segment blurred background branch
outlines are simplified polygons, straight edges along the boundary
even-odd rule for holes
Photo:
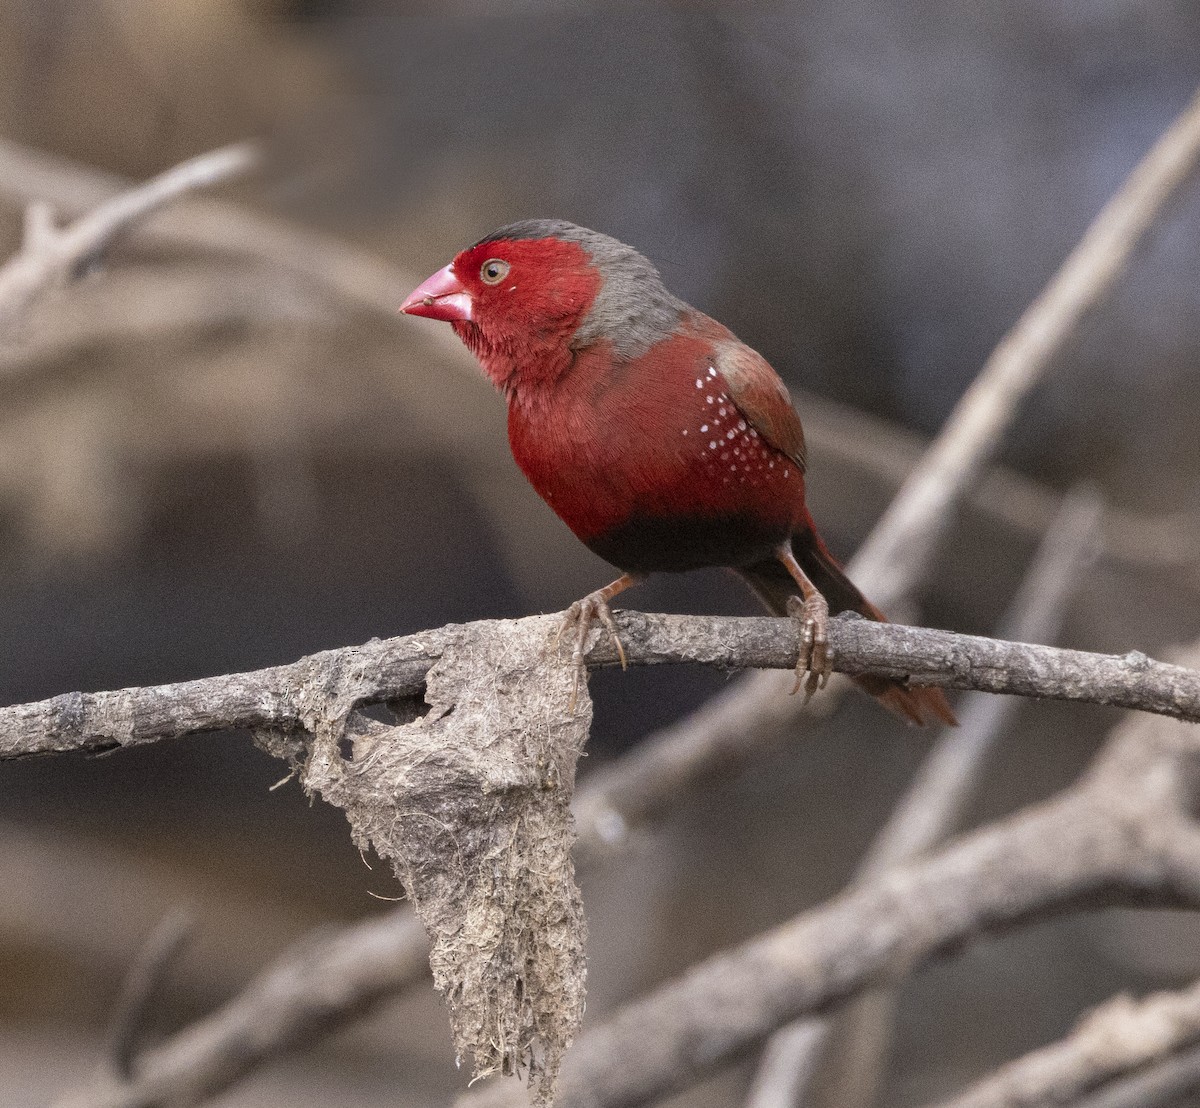
[[[920,857],[954,832],[981,782],[994,746],[1004,738],[1014,719],[1016,701],[976,694],[964,698],[957,706],[960,727],[944,731],[872,843],[856,874],[856,880],[871,880],[893,866]],[[814,1102],[822,1065],[837,1076],[830,1080],[843,1107],[874,1103],[881,1078],[896,1001],[894,992],[874,992],[858,997],[833,1019],[802,1021],[780,1030],[768,1042],[746,1104],[748,1108],[789,1108]],[[1102,507],[1093,489],[1078,489],[1067,495],[996,634],[1041,643],[1057,637],[1071,595],[1094,560],[1099,545]]]
[[[142,231],[151,244],[191,251],[220,252],[262,263],[275,281],[288,276],[333,295],[346,305],[375,312],[390,320],[405,292],[419,281],[419,276],[334,238],[262,214],[230,202],[194,200],[157,219]],[[68,215],[82,214],[91,205],[111,205],[132,187],[126,181],[58,157],[0,140],[0,194],[15,203],[45,204]],[[450,346],[445,336],[428,340]]]
[[[1137,1001],[1126,995],[1118,996],[1085,1016],[1070,1037],[1016,1061],[945,1104],[943,1108],[1028,1108],[1048,1104],[1079,1104],[1087,1094],[1107,1087],[1111,1093],[1130,1075],[1155,1077],[1156,1071],[1169,1071],[1177,1061],[1185,1060],[1200,1038],[1200,985],[1179,993],[1159,993]],[[1146,1106],[1158,1103],[1146,1089],[1137,1103]]]
[[[1041,805],[963,837],[924,860],[890,866],[835,899],[739,947],[713,957],[649,995],[634,1002],[581,1036],[563,1068],[561,1105],[642,1105],[687,1086],[796,1017],[855,995],[871,985],[895,981],[943,950],[954,948],[981,932],[1091,901],[1150,904],[1160,900],[1194,908],[1200,901],[1200,842],[1192,813],[1196,736],[1188,727],[1130,718],[1114,733],[1091,771],[1078,784]],[[462,1103],[514,1103],[512,1085],[496,1084]]]
[[[119,193],[67,227],[56,228],[52,206],[43,198],[31,201],[27,207],[22,248],[0,271],[0,326],[10,331],[15,321],[39,295],[96,265],[115,239],[145,218],[184,194],[216,184],[248,172],[258,159],[254,148],[246,144],[216,150],[182,163],[143,185]]]

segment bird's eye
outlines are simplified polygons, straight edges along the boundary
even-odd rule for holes
[[[486,284],[495,285],[502,281],[510,271],[510,264],[504,260],[492,258],[484,262],[480,271],[481,278]]]

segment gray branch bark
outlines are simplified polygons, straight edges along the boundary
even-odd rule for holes
[[[927,852],[959,827],[964,807],[974,793],[994,745],[1003,736],[1018,704],[1012,699],[972,693],[958,706],[959,728],[945,730],[873,842],[856,873],[856,880],[868,880]],[[844,1075],[836,1100],[843,1107],[874,1104],[879,1072],[886,1054],[896,995],[888,990],[860,996],[834,1019],[805,1020],[779,1031],[767,1044],[745,1108],[793,1108],[808,1104],[821,1074],[830,1070]],[[1069,600],[1098,549],[1102,506],[1096,493],[1085,488],[1069,494],[1048,531],[1023,583],[1000,626],[998,634],[1039,641],[1056,638]]]
[[[428,671],[442,658],[471,652],[484,638],[506,630],[519,641],[539,643],[547,670],[566,665],[549,646],[559,618],[542,616],[516,621],[481,621],[314,654],[289,665],[173,684],[96,693],[74,692],[36,703],[0,708],[0,760],[32,754],[100,751],[223,729],[274,729],[312,735],[322,727],[343,730],[358,707],[422,696]],[[1138,652],[1116,656],[962,635],[938,630],[841,618],[831,621],[829,635],[836,671],[848,674],[872,673],[920,684],[1104,704],[1200,722],[1200,672],[1152,660]],[[798,627],[793,621],[761,617],[670,616],[623,612],[617,617],[629,664],[648,665],[692,662],[728,668],[793,669],[798,652]],[[599,638],[587,659],[589,666],[618,664],[617,654],[606,638]]]
[[[1160,719],[1134,717],[1119,728],[1091,772],[1081,782],[1052,800],[958,840],[930,858],[894,869],[740,947],[710,959],[581,1036],[563,1068],[559,1108],[632,1108],[682,1089],[756,1045],[780,1026],[872,987],[897,981],[931,958],[987,931],[1083,904],[1200,905],[1200,831],[1194,815],[1200,783],[1200,732]],[[509,1083],[464,1098],[463,1105],[520,1103],[520,1092]]]
[[[1193,816],[1199,787],[1200,737],[1194,729],[1141,716],[1123,726],[1085,781],[1052,801],[963,839],[934,858],[890,872],[728,954],[720,955],[581,1038],[565,1063],[561,1105],[637,1105],[689,1084],[793,1018],[875,985],[900,978],[927,959],[986,930],[1085,902],[1200,904],[1200,833]],[[163,1102],[193,1104],[280,1046],[306,1043],[337,1019],[421,974],[420,960],[397,964],[398,936],[413,923],[395,914],[293,953],[264,975],[225,1011],[142,1057],[135,1083],[97,1087],[64,1103],[72,1108],[139,1108]],[[525,1097],[514,1082],[507,1082],[485,1094],[507,1103]]]
[[[394,863],[435,941],[435,976],[449,997],[461,1048],[474,1052],[482,1067],[510,1071],[543,1050],[552,1061],[539,1088],[544,1098],[552,1093],[556,1061],[572,1036],[581,1008],[581,963],[565,968],[558,960],[577,948],[581,930],[554,940],[543,970],[548,1000],[530,985],[540,955],[522,944],[541,941],[548,931],[538,920],[578,919],[578,903],[567,855],[574,760],[590,719],[590,701],[576,718],[566,714],[569,667],[550,652],[555,616],[464,625],[318,654],[287,666],[150,688],[66,696],[0,710],[0,758],[38,753],[105,750],[224,728],[250,728],[272,752],[303,764],[302,783],[348,811],[357,841],[372,843]],[[1200,718],[1200,673],[1138,657],[1117,658],[854,620],[837,620],[830,632],[839,667],[847,672],[917,673],[947,685],[1023,691],[1132,706],[1191,719]],[[643,664],[690,661],[721,665],[793,666],[798,646],[797,626],[789,620],[624,615],[620,624],[630,661]],[[385,729],[353,714],[366,704],[407,702],[410,715],[421,697],[435,709],[411,726]],[[209,1080],[248,1063],[209,1052]],[[489,976],[507,964],[522,981],[515,994]],[[589,660],[594,664],[616,664],[613,647],[602,637]],[[523,1027],[527,1036],[514,1043],[495,1038],[497,1025]],[[480,911],[487,944],[462,923]],[[510,873],[515,886],[502,894],[494,884],[500,869]],[[540,900],[529,874],[545,875],[548,900]],[[310,1033],[313,1023],[290,1019],[293,1037]],[[480,796],[505,797],[501,808],[478,803]],[[354,754],[345,759],[340,743],[352,737]],[[519,994],[520,1012],[500,1011]],[[449,855],[456,882],[443,881]],[[521,942],[509,951],[504,936],[511,933]],[[509,927],[508,911],[523,917]],[[541,851],[531,867],[529,850]]]

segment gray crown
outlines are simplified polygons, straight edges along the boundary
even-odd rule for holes
[[[512,223],[479,240],[474,246],[496,241],[553,238],[578,244],[586,250],[602,275],[603,285],[595,301],[574,335],[571,346],[580,350],[603,338],[611,340],[616,355],[624,361],[636,358],[674,330],[682,313],[689,307],[665,288],[655,267],[638,251],[612,237],[562,220],[535,219]]]

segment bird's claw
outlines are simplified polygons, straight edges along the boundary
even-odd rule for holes
[[[820,593],[815,593],[802,601],[796,596],[788,602],[788,615],[801,622],[801,638],[799,654],[795,670],[796,680],[792,691],[793,695],[803,687],[806,704],[818,689],[824,689],[832,672],[833,653],[828,643],[827,634],[829,611],[827,602]]]
[[[603,591],[599,590],[573,603],[567,610],[555,638],[556,650],[561,644],[563,635],[570,631],[573,636],[571,663],[574,668],[574,676],[568,712],[573,713],[576,706],[581,678],[585,668],[585,659],[588,634],[594,621],[598,621],[607,632],[617,654],[622,669],[627,670],[627,659],[612,612]]]

